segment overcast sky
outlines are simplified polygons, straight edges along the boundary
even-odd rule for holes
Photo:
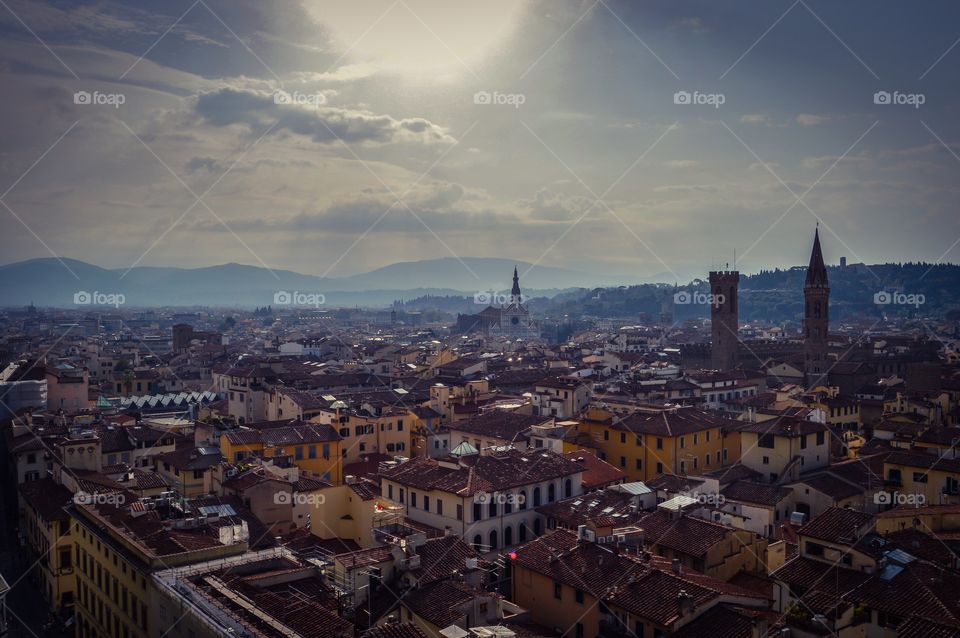
[[[960,45],[960,6],[956,2],[792,1],[736,2],[501,0],[203,0],[56,2],[5,0],[0,10],[0,183],[4,263],[54,254],[117,269],[141,265],[201,266],[237,262],[316,274],[347,275],[396,262],[438,257],[501,257],[596,272],[685,279],[738,256],[743,271],[805,263],[818,216],[827,261],[958,261],[960,160]]]

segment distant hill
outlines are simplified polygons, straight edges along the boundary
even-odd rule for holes
[[[282,270],[270,271],[261,267],[231,263],[203,268],[137,267],[125,274],[125,269],[106,269],[74,259],[41,258],[0,266],[0,306],[18,306],[33,303],[41,306],[74,307],[74,294],[81,292],[124,295],[126,306],[192,306],[196,305],[250,307],[272,304],[276,293],[281,291],[323,295],[328,306],[386,305],[399,298],[410,298],[426,295],[472,295],[480,290],[509,293],[514,265],[519,269],[525,294],[536,294],[541,291],[617,284],[617,279],[595,274],[493,258],[464,258],[462,265],[457,259],[449,258],[400,263],[348,277],[324,278]]]
[[[902,263],[868,265],[859,264],[827,267],[831,290],[830,303],[832,321],[855,316],[873,317],[890,316],[942,317],[947,316],[960,318],[960,266],[952,264]],[[803,289],[806,267],[798,267],[765,271],[751,275],[741,275],[739,309],[741,320],[767,319],[772,321],[799,320],[803,312]],[[554,315],[618,317],[636,317],[641,311],[656,316],[660,313],[663,300],[674,295],[674,287],[660,284],[610,288],[596,288],[574,295],[566,294],[555,297],[544,312]],[[709,316],[709,306],[702,304],[674,304],[673,311],[676,320]],[[708,284],[700,279],[677,289],[681,291],[708,293]]]

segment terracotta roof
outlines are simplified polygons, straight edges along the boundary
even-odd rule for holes
[[[390,623],[378,626],[373,628],[364,634],[364,638],[428,638],[426,633],[423,632],[415,622],[408,622],[406,623]]]
[[[786,487],[741,480],[728,485],[721,490],[722,495],[728,500],[751,503],[768,506],[775,506],[790,495],[792,490]]]
[[[667,437],[683,435],[719,427],[729,427],[737,422],[717,413],[697,408],[676,408],[652,411],[637,411],[622,419],[615,419],[610,428],[617,430],[640,434],[646,434]]]
[[[448,467],[435,460],[422,457],[414,458],[382,473],[382,477],[410,487],[426,490],[437,490],[468,497],[479,492],[489,492],[509,489],[575,475],[582,471],[580,466],[558,454],[547,451],[532,451],[522,452],[512,449],[506,452],[477,457],[471,466]]]
[[[574,451],[563,454],[567,459],[575,462],[583,468],[582,483],[584,490],[594,490],[629,478],[627,474],[605,461],[600,459],[591,451],[581,449]]]
[[[552,421],[551,417],[536,416],[501,410],[493,409],[467,419],[447,424],[450,431],[460,431],[475,435],[500,439],[510,442],[522,439],[531,427]]]
[[[813,538],[830,542],[850,544],[862,537],[873,521],[873,516],[867,513],[845,508],[830,507],[797,531],[799,535]]]

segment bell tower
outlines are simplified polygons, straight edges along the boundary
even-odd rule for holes
[[[827,272],[824,262],[817,228],[815,233],[813,246],[804,286],[804,346],[806,383],[809,389],[824,382],[829,368],[828,361],[829,297],[830,291]]]

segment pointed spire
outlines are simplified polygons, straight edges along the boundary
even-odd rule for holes
[[[516,265],[513,276],[513,284],[511,294],[512,301],[516,303],[520,303],[521,293],[519,283],[519,277]]]
[[[806,275],[805,287],[823,287],[828,285],[828,280],[826,267],[824,262],[819,237],[819,230],[818,225],[815,231],[814,242]]]

